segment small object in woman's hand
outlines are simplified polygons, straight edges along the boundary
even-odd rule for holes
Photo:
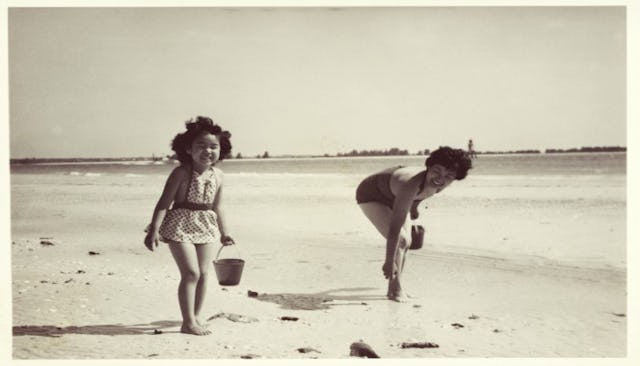
[[[409,249],[414,250],[416,250],[422,248],[424,240],[425,229],[422,225],[414,224],[411,228],[411,243]]]

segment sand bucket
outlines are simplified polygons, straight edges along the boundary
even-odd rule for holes
[[[414,250],[416,250],[422,248],[424,239],[424,233],[425,231],[423,226],[417,224],[413,224],[411,228],[411,244],[409,248],[409,249]]]
[[[223,286],[234,286],[239,284],[241,277],[245,261],[243,259],[235,258],[229,258],[219,259],[220,254],[222,250],[226,246],[222,246],[219,250],[217,254],[216,258],[213,262],[218,281],[219,284]]]

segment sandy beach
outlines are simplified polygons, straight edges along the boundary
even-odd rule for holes
[[[165,178],[131,177],[127,180],[90,177],[11,175],[13,359],[348,359],[353,342],[365,342],[382,358],[614,358],[622,360],[627,356],[627,292],[626,269],[622,266],[569,265],[546,260],[524,260],[443,250],[438,241],[493,241],[498,245],[512,241],[528,243],[544,240],[582,241],[586,249],[600,242],[624,240],[626,229],[625,202],[585,199],[573,204],[540,190],[528,197],[504,199],[486,187],[481,198],[472,199],[464,193],[475,188],[474,180],[459,184],[459,193],[437,198],[429,207],[426,247],[411,253],[405,275],[406,289],[414,298],[406,304],[385,300],[386,284],[381,272],[384,242],[360,213],[349,189],[326,196],[321,182],[301,181],[304,186],[279,193],[268,186],[268,177],[256,183],[254,178],[229,176],[226,200],[228,219],[238,246],[223,250],[221,257],[238,255],[247,261],[239,286],[219,286],[212,266],[204,315],[212,334],[202,337],[180,334],[180,316],[176,294],[179,273],[165,245],[152,254],[142,244],[144,230]],[[401,346],[421,342],[431,347],[418,348]],[[334,183],[356,184],[350,176]]]

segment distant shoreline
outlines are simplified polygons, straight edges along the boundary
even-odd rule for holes
[[[131,158],[32,158],[10,159],[10,165],[65,164],[116,164],[149,165],[175,164],[177,161],[170,159],[160,159],[152,157],[135,157]],[[370,158],[374,157],[385,158],[408,157],[419,157],[428,155],[410,154],[386,155],[344,155],[277,155],[266,158],[249,157],[245,158],[229,158],[226,160],[235,161],[252,161],[294,159],[324,159],[347,158]],[[619,153],[626,153],[626,147],[597,150],[582,150],[576,149],[560,150],[548,149],[544,152],[538,151],[506,151],[502,152],[488,151],[484,152],[480,151],[474,152],[479,156],[525,155],[562,154],[586,154]]]

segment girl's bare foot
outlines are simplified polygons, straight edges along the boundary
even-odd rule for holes
[[[201,336],[204,335],[208,335],[212,332],[197,324],[183,324],[181,328],[181,332],[183,333],[197,335]]]

